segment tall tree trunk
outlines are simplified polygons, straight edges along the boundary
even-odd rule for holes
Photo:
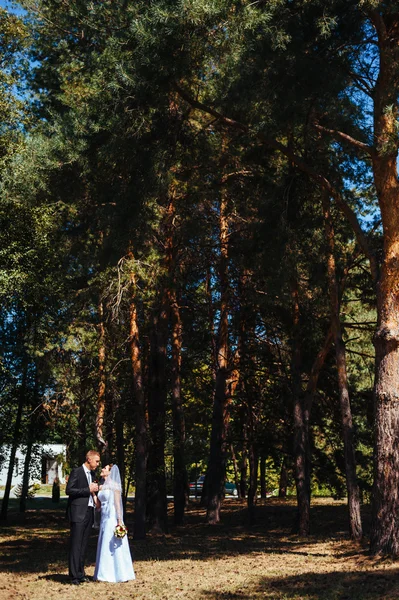
[[[87,380],[83,373],[80,382],[81,392],[81,396],[79,404],[79,411],[77,431],[77,439],[78,449],[79,463],[83,463],[85,461],[85,457],[87,450],[87,425],[86,427],[87,419],[87,398],[86,396]]]
[[[34,441],[34,424],[32,419],[29,425],[27,442],[26,447],[26,451],[24,463],[24,467],[21,492],[19,509],[22,514],[26,511],[27,498],[29,490],[29,486],[30,466],[32,454],[32,449]]]
[[[323,192],[322,196],[326,238],[328,246],[327,266],[330,301],[331,324],[335,347],[338,378],[338,384],[343,432],[345,457],[346,479],[348,495],[349,521],[351,538],[359,541],[362,537],[362,527],[360,509],[360,497],[356,474],[356,465],[352,417],[347,376],[345,346],[343,342],[340,320],[339,297],[334,252],[334,232],[331,219],[329,195]]]
[[[166,373],[166,357],[168,333],[169,303],[169,289],[165,289],[162,294],[160,306],[154,309],[152,323],[150,354],[150,372],[148,410],[150,435],[151,441],[149,449],[147,475],[147,519],[150,529],[157,533],[166,533],[168,529],[167,518],[167,507],[165,461],[165,447],[166,435],[165,431],[167,386]]]
[[[163,270],[164,276],[160,281],[159,302],[153,313],[150,355],[150,378],[148,410],[151,441],[148,460],[147,505],[149,526],[156,532],[164,533],[168,531],[165,462],[165,444],[166,438],[165,425],[166,421],[167,375],[166,371],[167,359],[167,347],[169,335],[168,323],[171,309],[171,300],[175,291],[174,285],[175,257],[174,225],[175,217],[175,192],[172,186],[167,203],[162,225],[164,248]],[[175,350],[180,342],[176,340]],[[181,393],[175,387],[175,392]]]
[[[220,507],[224,492],[226,465],[226,445],[228,421],[227,410],[227,382],[229,377],[228,366],[229,343],[228,336],[229,287],[228,282],[228,241],[229,229],[227,199],[224,190],[221,195],[219,219],[220,252],[219,271],[219,277],[221,298],[220,303],[220,317],[217,348],[217,369],[213,407],[210,452],[205,484],[207,497],[207,521],[210,525],[220,522]]]
[[[220,511],[221,501],[224,495],[225,476],[226,466],[226,450],[227,430],[228,422],[226,412],[226,385],[228,374],[226,370],[219,368],[217,375],[214,401],[213,408],[210,453],[207,474],[207,493],[208,497],[207,512],[207,523],[214,524],[220,522]]]
[[[146,504],[148,441],[148,429],[146,413],[146,405],[144,392],[141,355],[136,297],[136,282],[133,270],[130,275],[131,285],[130,314],[130,351],[132,371],[134,408],[135,434],[135,485],[134,540],[141,540],[146,538]]]
[[[301,536],[308,536],[310,532],[310,495],[307,483],[308,465],[308,429],[304,413],[302,386],[300,367],[301,365],[299,319],[300,314],[298,288],[296,280],[292,286],[293,331],[292,370],[292,387],[294,402],[294,448],[293,448],[295,468],[295,477],[297,496],[298,516],[297,520],[298,526],[298,534]]]
[[[249,522],[250,525],[253,525],[255,521],[255,507],[257,500],[258,474],[258,455],[257,444],[255,440],[251,438],[249,446],[249,477],[248,498],[247,502],[248,506]]]
[[[305,484],[308,492],[309,500],[311,495],[311,459],[310,436],[310,418],[313,401],[316,393],[318,380],[321,371],[324,365],[327,356],[331,348],[333,337],[331,327],[327,334],[322,347],[319,351],[313,363],[306,388],[303,404],[303,415],[306,434],[304,439],[305,443],[306,462],[305,465]]]
[[[37,420],[37,415],[36,410],[38,410],[39,388],[39,377],[37,359],[35,360],[35,372],[33,396],[32,410],[29,424],[25,459],[24,464],[24,468],[20,501],[20,512],[25,512],[28,492],[29,488],[30,464],[31,463],[32,451]]]
[[[248,458],[249,456],[249,477],[248,498],[247,502],[249,518],[249,524],[253,525],[255,521],[255,507],[257,500],[258,476],[258,466],[257,417],[254,408],[253,399],[257,396],[256,391],[250,388],[247,392],[248,423],[249,435]]]
[[[26,353],[23,358],[22,369],[22,379],[18,397],[18,404],[16,418],[14,427],[13,442],[11,448],[6,484],[2,501],[0,516],[0,521],[7,521],[9,498],[12,485],[12,477],[17,449],[19,444],[20,432],[23,408],[26,398],[26,394],[28,371],[28,358]]]
[[[173,446],[174,464],[174,520],[175,524],[182,524],[184,519],[184,514],[188,499],[188,478],[184,459],[185,437],[185,424],[184,413],[181,394],[181,369],[182,325],[180,311],[175,290],[173,290],[171,298],[172,344],[172,361],[171,376],[172,398],[173,428],[173,438],[174,442]]]
[[[267,490],[266,489],[266,456],[262,453],[261,452],[260,461],[260,494],[262,499],[266,499]]]
[[[124,426],[123,413],[119,401],[115,411],[115,433],[116,451],[117,463],[119,467],[121,479],[122,487],[122,492],[126,489],[125,472],[125,449]],[[126,507],[126,495],[123,493],[123,500],[124,510]]]
[[[98,449],[103,455],[107,445],[104,437],[104,433],[103,429],[104,425],[104,417],[106,409],[106,346],[104,318],[104,305],[101,300],[98,306],[99,326],[98,324],[99,333],[99,348],[98,352],[99,368],[99,380],[97,398],[96,431],[96,437]],[[104,462],[108,462],[108,456],[104,456]]]
[[[372,509],[371,549],[372,553],[384,553],[399,557],[399,406],[398,399],[399,377],[399,297],[398,292],[399,270],[399,189],[397,167],[398,141],[397,135],[399,75],[397,65],[397,55],[399,44],[398,18],[396,14],[385,18],[383,8],[377,7],[369,13],[377,34],[380,57],[379,75],[374,91],[374,133],[375,143],[372,156],[374,177],[381,213],[384,238],[384,253],[377,295],[377,328],[374,338],[376,355],[375,414],[374,481]]]
[[[248,436],[247,425],[245,417],[245,413],[246,412],[242,411],[242,430],[243,438],[242,449],[242,453],[240,467],[240,478],[239,493],[241,498],[245,499],[247,495],[247,482],[248,460]]]
[[[279,490],[278,497],[281,498],[286,498],[287,493],[288,477],[288,460],[287,456],[284,456],[281,466],[280,470],[279,485]]]
[[[237,461],[236,457],[233,443],[230,444],[230,449],[232,458],[234,473],[234,477],[235,483],[237,490],[239,499],[241,497],[240,492],[240,486],[239,473]]]
[[[206,295],[208,307],[208,324],[210,333],[211,341],[211,359],[212,373],[214,382],[216,382],[216,378],[218,362],[217,342],[214,330],[215,309],[214,308],[212,293],[212,277],[210,267],[208,267],[206,274]]]

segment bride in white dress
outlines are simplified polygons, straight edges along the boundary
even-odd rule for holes
[[[122,487],[118,465],[106,465],[101,472],[104,482],[99,491],[96,505],[101,511],[101,518],[94,576],[94,581],[117,582],[123,582],[135,579],[135,575],[130,552],[127,535],[122,538],[114,536],[115,527],[123,523]]]

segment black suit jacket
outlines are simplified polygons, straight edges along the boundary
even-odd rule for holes
[[[80,522],[84,520],[86,513],[90,495],[90,491],[86,474],[83,466],[73,469],[69,477],[66,489],[66,494],[68,495],[67,516],[70,522]]]

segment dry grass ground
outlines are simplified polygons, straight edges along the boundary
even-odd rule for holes
[[[32,500],[25,517],[11,511],[8,527],[0,527],[0,600],[88,600],[98,596],[103,600],[229,600],[261,599],[266,600],[399,600],[399,562],[371,559],[367,553],[367,546],[356,546],[348,540],[346,530],[346,507],[340,502],[315,500],[312,509],[313,535],[305,541],[290,533],[296,510],[293,502],[274,499],[258,506],[255,526],[248,528],[246,506],[235,500],[226,500],[223,510],[223,523],[212,527],[205,525],[203,511],[194,502],[190,506],[185,527],[171,527],[170,534],[163,537],[149,536],[145,542],[131,543],[137,581],[120,584],[90,583],[75,587],[69,585],[67,571],[68,526],[64,519],[64,506],[54,507],[49,499]],[[93,575],[96,539],[94,534],[90,542],[87,573]],[[365,508],[365,522],[367,528],[368,512]]]

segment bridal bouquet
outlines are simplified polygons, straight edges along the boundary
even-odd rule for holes
[[[128,531],[127,527],[123,524],[120,524],[115,527],[114,534],[115,537],[122,538],[126,535]]]

